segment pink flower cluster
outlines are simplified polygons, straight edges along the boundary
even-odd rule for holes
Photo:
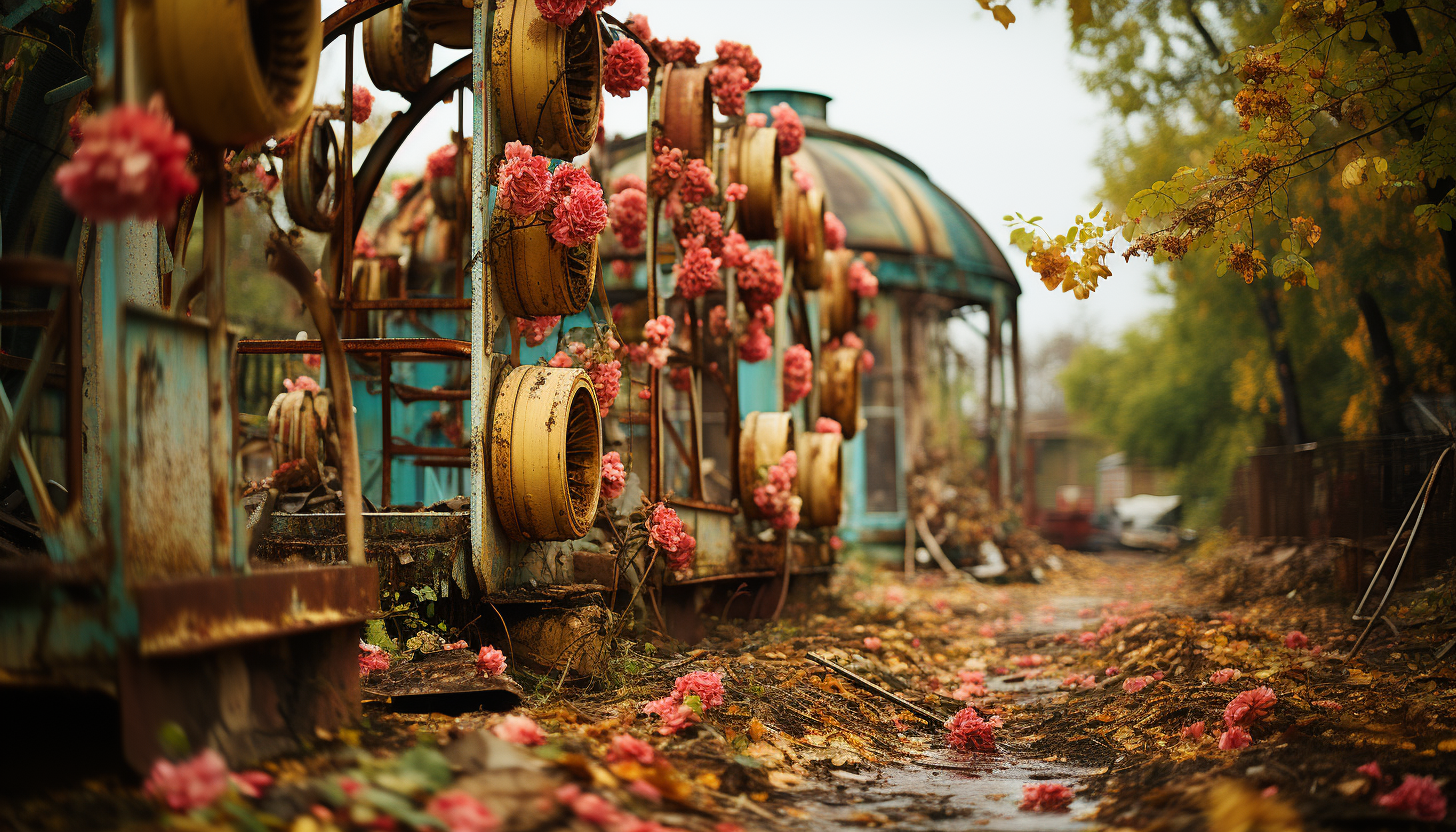
[[[686,300],[693,300],[722,287],[719,271],[722,264],[722,258],[714,257],[710,249],[703,244],[702,237],[695,236],[680,241],[684,251],[683,257],[674,267],[674,273],[677,280],[677,294]]]
[[[1183,739],[1201,740],[1205,734],[1205,722],[1201,720],[1189,725],[1184,728],[1181,735]]]
[[[649,744],[628,734],[618,734],[613,738],[605,758],[608,763],[623,762],[629,760],[633,760],[645,766],[652,765],[656,759],[655,749]]]
[[[750,250],[746,240],[742,234],[735,231],[726,235],[723,239],[722,248],[722,265],[729,268],[740,268],[747,260]]]
[[[607,49],[602,71],[603,85],[606,92],[618,97],[627,97],[634,91],[643,89],[649,80],[649,61],[645,51],[631,38],[624,38],[615,42]]]
[[[174,130],[172,120],[166,115],[158,93],[146,109],[134,104],[121,104],[100,115],[88,117],[80,124],[84,139],[70,159],[56,170],[54,178],[65,201],[82,216],[93,221],[119,221],[133,217],[146,222],[174,215],[180,198],[196,191],[199,183],[186,166],[192,145],[186,134]]]
[[[879,637],[874,636],[864,637],[863,643],[865,648],[866,649],[872,652],[877,652],[882,648],[883,642]]]
[[[706,671],[695,671],[679,677],[674,682],[673,698],[682,702],[689,696],[697,696],[705,710],[721,706],[724,702],[726,696],[721,673]]]
[[[772,353],[772,341],[766,330],[773,325],[774,315],[772,307],[765,305],[757,308],[748,322],[746,330],[738,340],[738,356],[741,360],[752,363],[764,360]]]
[[[725,192],[725,199],[729,202],[735,202],[743,200],[746,196],[748,190],[746,185],[738,183],[730,183]]]
[[[659,503],[651,512],[648,519],[648,531],[651,542],[666,555],[668,567],[675,572],[683,571],[691,567],[696,545],[696,539],[687,532],[685,525],[675,511],[664,503]]]
[[[416,180],[409,177],[398,177],[391,184],[391,194],[396,201],[402,201],[415,184]]]
[[[988,695],[989,691],[981,681],[976,681],[964,680],[951,694],[952,698],[961,701],[966,701],[973,697],[983,697]]]
[[[558,351],[552,358],[548,360],[548,366],[559,368],[568,368],[572,366],[573,362],[571,357],[566,351]]]
[[[541,345],[561,321],[561,316],[540,316],[534,317],[515,318],[512,324],[512,328],[518,336],[522,338],[528,347],[535,347]]]
[[[786,349],[784,357],[783,380],[785,402],[789,405],[796,403],[808,395],[813,385],[813,364],[812,355],[808,349],[802,345],[796,344]]]
[[[468,793],[457,789],[449,789],[440,792],[433,796],[426,805],[425,812],[438,820],[451,832],[496,832],[500,827],[500,822],[493,812]]]
[[[751,47],[737,42],[722,40],[716,46],[717,62],[709,77],[712,94],[720,112],[725,116],[743,115],[746,93],[759,82],[762,67],[761,61],[755,56]]]
[[[780,155],[786,157],[791,156],[799,151],[802,146],[806,131],[799,116],[785,101],[771,107],[770,112],[773,118],[773,127],[777,134],[777,144]]]
[[[609,832],[677,832],[655,821],[642,819],[616,806],[598,795],[585,792],[576,784],[570,783],[558,788],[555,793],[556,800],[570,809],[580,823],[574,824],[572,828],[594,827]],[[661,793],[647,781],[637,780],[628,786],[628,790],[645,799],[655,802],[660,801]]]
[[[490,677],[502,675],[506,672],[507,664],[506,658],[503,652],[489,645],[482,645],[476,659],[476,675],[482,677]]]
[[[1250,736],[1243,728],[1235,726],[1223,732],[1220,737],[1218,746],[1220,750],[1237,750],[1248,746],[1252,740]]]
[[[688,705],[670,695],[661,699],[647,703],[642,707],[645,713],[657,715],[661,721],[658,727],[658,733],[664,736],[673,735],[686,728],[701,721],[701,716]]]
[[[841,220],[832,212],[826,211],[824,217],[825,246],[827,250],[839,250],[844,248],[847,236],[847,229]]]
[[[497,171],[497,202],[502,209],[518,216],[527,217],[547,208],[553,195],[552,180],[548,158],[535,155],[531,147],[516,141],[505,144],[503,160]]]
[[[369,89],[361,85],[355,84],[352,89],[352,120],[357,124],[361,124],[368,120],[372,112],[374,97]]]
[[[594,239],[607,227],[607,208],[601,185],[594,180],[586,170],[569,164],[557,166],[551,177],[552,211],[553,219],[549,227],[550,234],[558,243],[569,248],[582,245]]]
[[[285,378],[283,384],[285,391],[290,392],[298,391],[313,392],[318,392],[322,389],[314,378],[307,376],[300,376],[292,380]]]
[[[1406,774],[1398,788],[1376,799],[1377,805],[1391,811],[1410,815],[1427,822],[1439,822],[1445,819],[1447,811],[1447,800],[1432,777]]]
[[[1023,799],[1019,808],[1024,811],[1046,812],[1067,810],[1074,797],[1074,792],[1066,786],[1058,783],[1039,782],[1039,783],[1023,785]]]
[[[1155,681],[1153,676],[1145,675],[1127,679],[1123,683],[1122,687],[1124,692],[1133,693],[1137,693]]]
[[[737,271],[737,279],[740,296],[747,308],[752,309],[772,303],[783,293],[783,274],[771,248],[761,247],[750,251],[743,264]]]
[[[667,64],[681,63],[688,67],[696,66],[698,57],[701,47],[697,42],[689,38],[678,40],[668,40],[651,39],[650,44],[663,58]]]
[[[674,734],[686,727],[701,720],[701,711],[721,706],[726,696],[720,672],[697,671],[677,678],[672,692],[667,697],[644,704],[643,711],[660,717],[662,721],[658,729],[659,733],[665,736]],[[689,697],[697,697],[697,709],[686,701]]]
[[[1212,673],[1209,680],[1211,684],[1217,685],[1221,685],[1240,678],[1242,674],[1240,670],[1232,668],[1223,668]]]
[[[642,248],[647,219],[647,197],[644,186],[638,177],[623,177],[632,180],[627,187],[622,187],[622,180],[618,180],[616,191],[610,198],[609,217],[614,233],[622,247],[629,252],[637,252]]]
[[[1223,717],[1226,726],[1231,727],[1237,726],[1247,727],[1267,715],[1278,701],[1274,691],[1268,687],[1260,687],[1252,690],[1241,692],[1232,699],[1226,707]]]
[[[1096,686],[1096,677],[1091,675],[1085,675],[1074,672],[1064,677],[1060,684],[1060,687],[1077,688],[1091,688]]]
[[[994,726],[992,722],[984,721],[973,707],[965,707],[946,721],[945,726],[949,733],[947,740],[950,747],[956,750],[963,751],[995,752],[993,730]]]
[[[565,28],[570,27],[585,11],[594,14],[601,12],[605,7],[613,4],[616,0],[535,0],[536,8],[543,18],[560,27]]]
[[[1372,761],[1356,768],[1358,772],[1370,778],[1378,781],[1383,778],[1383,774],[1377,761]]]
[[[777,463],[769,466],[763,481],[754,488],[753,495],[754,503],[775,529],[792,529],[797,527],[800,517],[799,513],[803,500],[792,492],[797,473],[797,452],[789,449]]]
[[[163,802],[174,812],[186,812],[210,805],[227,790],[229,782],[229,774],[226,762],[217,751],[207,748],[188,760],[176,764],[164,759],[155,760],[144,788],[147,794]]]
[[[814,431],[820,433],[829,433],[842,434],[842,427],[836,420],[821,416],[816,419],[814,427]]]
[[[675,329],[675,321],[671,316],[661,315],[654,319],[650,319],[644,324],[643,331],[648,344],[653,347],[666,347]]]
[[[454,175],[456,166],[456,159],[458,152],[458,147],[452,142],[444,145],[431,152],[427,158],[425,170],[425,179],[431,179],[441,178]]]
[[[648,182],[654,195],[662,199],[673,191],[683,173],[683,151],[670,145],[665,139],[657,139],[654,143],[654,157],[648,177]]]
[[[372,236],[367,230],[361,229],[356,236],[354,251],[355,258],[360,259],[372,259],[378,257],[378,253]]]
[[[507,716],[492,729],[492,733],[500,739],[517,744],[529,746],[538,746],[544,744],[546,740],[546,734],[534,720],[527,716],[513,714]]]
[[[869,298],[878,295],[878,279],[862,261],[856,261],[850,265],[847,274],[847,284],[850,291],[862,298]]]
[[[618,451],[612,451],[603,455],[602,459],[601,488],[601,498],[609,502],[621,496],[626,486],[626,472]]]
[[[603,362],[590,358],[585,366],[597,393],[600,417],[606,417],[620,392],[621,366],[620,360],[615,359]]]
[[[1284,643],[1287,649],[1309,649],[1309,640],[1301,631],[1293,630],[1286,634],[1284,638]]]
[[[390,666],[390,658],[388,653],[378,646],[361,641],[359,645],[361,652],[359,658],[359,679],[367,678],[372,672],[388,670]]]
[[[689,204],[699,203],[710,196],[716,195],[717,188],[714,176],[710,168],[700,159],[690,159],[684,167],[679,186],[679,193],[683,202]]]

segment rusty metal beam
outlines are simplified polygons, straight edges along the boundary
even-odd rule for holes
[[[326,18],[322,23],[323,31],[322,46],[326,48],[332,41],[352,27],[400,3],[404,0],[352,0]]]
[[[360,354],[390,354],[396,356],[413,353],[439,357],[468,359],[472,355],[470,342],[443,338],[389,338],[385,339],[340,339],[345,353]],[[237,350],[239,354],[318,354],[323,352],[322,342],[315,339],[294,340],[247,339],[238,341]]]
[[[398,383],[393,383],[392,388],[395,396],[402,402],[407,404],[422,401],[470,401],[470,390],[440,389],[426,389]]]

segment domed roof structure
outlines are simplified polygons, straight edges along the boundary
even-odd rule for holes
[[[848,249],[874,252],[882,260],[876,271],[882,285],[924,291],[968,302],[991,299],[996,283],[1004,284],[1003,293],[1019,295],[1019,287],[1008,262],[980,224],[963,207],[933,183],[922,169],[895,151],[866,138],[829,127],[826,118],[829,96],[801,90],[755,90],[748,95],[747,111],[768,114],[769,107],[785,101],[799,114],[806,128],[806,140],[796,159],[826,191],[826,207],[846,225]],[[626,174],[645,175],[642,137],[613,141],[610,180]],[[612,246],[604,235],[608,258]]]

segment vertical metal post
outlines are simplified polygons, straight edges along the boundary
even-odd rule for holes
[[[1019,321],[1018,310],[1014,299],[1009,299],[1008,303],[1011,342],[1010,347],[1010,356],[1015,408],[1011,427],[1013,462],[1011,492],[1013,499],[1026,497],[1025,485],[1030,462],[1027,458],[1024,433],[1024,381],[1022,372],[1019,336]]]
[[[489,184],[484,172],[495,147],[490,81],[487,75],[488,39],[488,3],[476,3],[473,16],[472,87],[472,140],[474,144],[470,177],[472,182],[470,215],[471,345],[470,375],[471,383],[470,414],[470,521],[472,558],[483,587],[489,592],[484,565],[487,555],[487,541],[492,537],[490,528],[491,512],[486,454],[495,333],[497,322],[494,312],[494,293],[486,268],[485,250],[488,243],[489,225],[487,214]]]
[[[648,498],[655,503],[663,498],[662,466],[664,437],[660,426],[662,414],[659,380],[660,373],[649,365],[649,471]],[[648,318],[654,318],[661,312],[658,286],[659,272],[657,261],[657,249],[660,200],[655,197],[648,200],[645,246],[645,261],[647,272],[647,298]],[[645,158],[650,166],[655,154],[653,146],[657,128],[661,121],[662,75],[654,66],[648,86],[648,129],[645,136]]]
[[[993,298],[986,307],[988,318],[987,349],[987,368],[986,372],[987,388],[986,396],[987,418],[986,425],[988,448],[987,458],[988,472],[988,486],[991,492],[993,506],[999,508],[1002,504],[1002,492],[1000,486],[1000,413],[997,396],[997,381],[999,360],[1001,350],[999,305]]]
[[[210,422],[209,462],[212,488],[213,542],[213,565],[218,570],[230,569],[232,564],[232,535],[231,440],[232,422],[228,404],[231,398],[227,389],[230,371],[225,295],[226,235],[223,194],[225,172],[221,149],[207,146],[198,155],[203,169],[205,255],[207,282],[204,288],[208,321],[208,387]]]
[[[353,223],[354,206],[353,101],[352,89],[353,83],[354,40],[355,27],[351,25],[347,30],[345,39],[344,144],[342,159],[343,170],[336,172],[336,176],[342,174],[343,180],[339,212],[341,227],[339,261],[342,267],[338,287],[342,287],[341,295],[342,303],[340,319],[345,337],[349,337],[350,316],[349,312],[353,295],[353,261],[356,233]]]
[[[381,352],[380,359],[382,452],[381,495],[381,507],[391,505],[392,441],[392,370],[390,354]]]

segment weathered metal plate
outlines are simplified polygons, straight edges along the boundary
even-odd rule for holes
[[[523,697],[523,689],[509,676],[478,677],[475,666],[475,654],[468,650],[449,650],[420,655],[408,662],[396,662],[388,671],[375,671],[361,686],[365,697],[385,701],[391,710],[410,713],[428,712],[461,713],[481,708],[497,711],[508,711],[519,705]]]
[[[688,507],[676,502],[669,501],[697,542],[692,578],[713,577],[737,571],[734,555],[733,525],[734,515],[708,509]],[[666,583],[674,583],[670,574],[666,576]]]
[[[124,483],[123,548],[127,577],[134,581],[170,575],[195,575],[211,571],[214,532],[211,478],[208,457],[199,450],[210,447],[207,329],[193,322],[131,308],[126,313],[123,357],[126,377],[125,404],[128,451]]]
[[[317,567],[261,569],[249,574],[228,574],[136,583],[131,589],[137,606],[139,629],[138,649],[142,657],[179,656],[286,635],[361,623],[378,615],[377,594],[378,571],[372,566]]]

